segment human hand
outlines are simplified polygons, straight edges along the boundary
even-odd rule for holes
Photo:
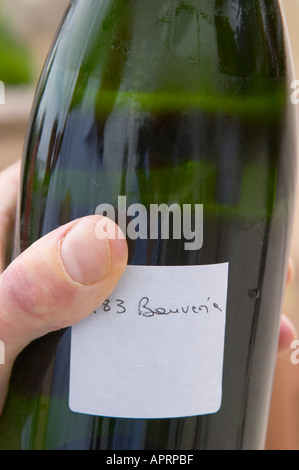
[[[127,244],[124,238],[115,237],[116,226],[112,221],[100,216],[92,216],[77,220],[57,229],[36,242],[19,256],[5,269],[5,254],[8,241],[12,237],[19,182],[20,167],[19,163],[0,173],[0,264],[2,272],[0,276],[0,339],[5,347],[5,364],[0,365],[0,413],[3,407],[13,364],[19,353],[32,341],[50,332],[65,328],[79,321],[101,305],[114,288],[124,271],[127,263]]]
[[[296,332],[294,327],[291,321],[286,315],[282,314],[280,326],[279,339],[278,350],[278,354],[282,354],[290,348],[290,346],[296,338]],[[294,268],[292,260],[290,258],[288,266],[287,281],[287,286],[293,281],[294,277]]]
[[[115,226],[113,222],[99,216],[92,216],[72,222],[43,237],[17,258],[5,270],[5,257],[8,241],[12,238],[19,183],[20,162],[0,173],[0,339],[5,345],[5,364],[0,366],[0,414],[5,400],[12,367],[17,356],[31,341],[50,332],[64,328],[81,320],[100,305],[114,288],[124,271],[127,263],[127,245],[124,239],[115,239]],[[278,353],[284,352],[295,338],[294,328],[286,316],[282,315]],[[102,232],[103,236],[96,238],[95,229],[102,231],[103,221],[106,221],[106,232]],[[293,270],[290,262],[288,274],[288,283],[293,279]]]

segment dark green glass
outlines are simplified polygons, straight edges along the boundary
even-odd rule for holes
[[[70,329],[51,334],[31,344],[18,358],[13,372],[9,394],[0,424],[0,449],[192,450],[229,449],[263,449],[276,355],[280,311],[285,279],[293,212],[296,165],[294,122],[290,112],[285,38],[278,2],[269,0],[74,0],[70,5],[47,59],[37,90],[24,149],[23,180],[15,253],[20,253],[46,233],[76,218],[95,213],[96,207],[103,202],[117,206],[118,195],[126,196],[128,204],[139,202],[146,206],[159,203],[204,204],[204,235],[202,249],[195,251],[184,251],[184,240],[129,240],[129,263],[136,265],[199,265],[229,262],[229,274],[222,405],[216,414],[188,418],[140,420],[89,416],[71,412],[68,406],[70,341]]]

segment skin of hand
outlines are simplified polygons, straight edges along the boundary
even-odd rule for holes
[[[18,163],[0,174],[0,249],[2,272],[0,276],[0,339],[5,348],[5,364],[0,364],[0,413],[3,408],[13,364],[19,353],[32,341],[46,334],[69,326],[79,321],[99,307],[115,288],[127,265],[128,253],[126,240],[112,221],[100,216],[90,216],[72,222],[53,231],[32,245],[18,257],[5,269],[5,256],[7,240],[12,237],[19,184],[20,164]]]
[[[73,325],[98,308],[114,289],[125,270],[128,258],[127,241],[115,231],[119,228],[110,220],[99,216],[92,216],[77,220],[59,228],[37,241],[6,267],[5,258],[8,241],[12,239],[20,179],[20,162],[17,163],[0,173],[0,340],[5,346],[5,364],[0,364],[0,413],[3,408],[13,364],[19,353],[32,341],[48,333]],[[295,331],[289,320],[283,314],[281,322],[278,353],[284,352],[295,338]],[[294,277],[291,263],[288,275],[288,283]]]

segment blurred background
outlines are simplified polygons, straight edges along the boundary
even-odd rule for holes
[[[10,163],[20,158],[22,151],[23,141],[34,92],[45,58],[61,18],[70,0],[0,0],[0,80],[5,83],[5,105],[0,105],[0,171]]]
[[[5,105],[0,105],[0,171],[21,157],[25,133],[35,88],[47,53],[61,18],[70,0],[0,0],[0,80],[5,83]],[[291,350],[278,358],[269,423],[267,442],[267,450],[299,450],[299,366],[292,365],[290,359]],[[285,303],[285,312],[293,322],[299,334],[299,245],[297,241],[299,236],[299,201],[298,199],[291,252],[297,276],[293,282],[286,290]],[[286,15],[287,23],[292,45],[295,65],[295,78],[299,79],[299,0],[280,0]]]

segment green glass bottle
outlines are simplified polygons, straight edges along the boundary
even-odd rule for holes
[[[25,144],[22,189],[16,246],[17,254],[51,230],[73,219],[98,212],[114,213],[119,224],[124,224],[129,246],[129,266],[118,292],[83,323],[33,342],[17,359],[5,408],[0,423],[0,447],[9,449],[156,450],[262,449],[264,442],[276,354],[279,322],[293,214],[296,162],[294,122],[290,108],[286,41],[278,2],[265,0],[74,0],[70,4],[49,54],[38,85]],[[100,364],[87,357],[76,339],[83,340],[89,355],[104,363],[99,380],[93,366]],[[135,355],[135,363],[126,364]]]

